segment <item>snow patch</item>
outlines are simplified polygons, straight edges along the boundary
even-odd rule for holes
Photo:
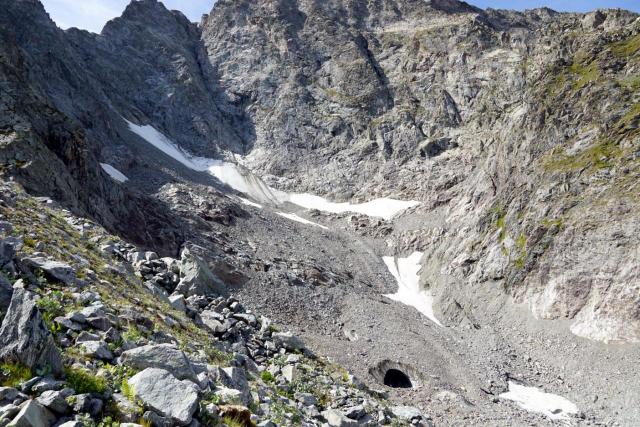
[[[242,203],[246,205],[251,206],[262,210],[263,206],[257,203],[251,201],[245,198],[239,197],[236,198]]]
[[[316,226],[326,230],[328,230],[328,227],[322,225],[305,219],[295,214],[279,212],[276,212],[276,214],[285,218],[304,224]]]
[[[564,421],[568,420],[573,414],[577,414],[579,410],[577,406],[566,398],[554,394],[546,393],[535,387],[529,387],[509,381],[509,391],[499,395],[500,398],[513,401],[519,406],[526,411],[540,413],[553,420]]]
[[[289,202],[308,209],[315,209],[326,212],[335,213],[355,212],[374,217],[379,217],[388,220],[400,212],[420,204],[420,202],[414,201],[404,201],[386,198],[376,199],[362,204],[340,203],[331,202],[321,197],[309,194],[291,194],[288,198]]]
[[[102,168],[110,177],[116,181],[123,183],[129,180],[130,179],[121,172],[114,167],[108,164],[102,163],[100,163],[100,164]]]
[[[196,171],[207,172],[215,177],[220,181],[237,191],[245,194],[257,202],[278,205],[288,202],[309,209],[316,209],[327,212],[334,213],[354,212],[374,217],[378,217],[388,220],[402,211],[420,204],[416,201],[404,201],[386,198],[376,199],[362,204],[340,203],[331,202],[321,197],[309,194],[289,194],[270,187],[261,179],[242,166],[237,164],[223,161],[193,156],[183,150],[176,144],[160,132],[150,125],[140,126],[126,120],[130,130],[167,155],[191,169]]]
[[[407,258],[387,257],[382,258],[387,267],[398,283],[398,291],[394,294],[384,295],[389,298],[415,308],[439,326],[443,326],[435,316],[433,312],[433,298],[429,290],[419,288],[419,272],[421,268],[420,261],[423,255],[423,252],[415,252]]]

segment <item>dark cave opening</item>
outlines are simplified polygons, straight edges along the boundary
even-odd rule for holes
[[[401,371],[397,369],[388,369],[385,374],[384,379],[384,384],[390,387],[395,388],[412,388],[412,383],[408,375]]]

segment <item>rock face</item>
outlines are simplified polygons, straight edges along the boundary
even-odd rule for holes
[[[35,295],[20,286],[14,288],[13,295],[10,306],[0,328],[0,360],[18,362],[32,369],[49,369],[53,372],[59,374],[63,369],[61,356],[49,331],[43,321],[36,304]]]
[[[172,420],[178,425],[187,425],[190,423],[198,405],[198,393],[195,386],[192,382],[185,380],[181,381],[177,379],[166,370],[154,368],[148,368],[129,379],[128,382],[133,389],[136,397],[140,399],[144,405],[152,409],[159,414]]]

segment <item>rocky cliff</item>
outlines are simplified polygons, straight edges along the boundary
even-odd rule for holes
[[[640,140],[639,123],[640,21],[637,14],[615,9],[575,15],[540,9],[519,12],[479,9],[455,0],[219,0],[198,25],[155,0],[134,1],[99,34],[57,29],[38,0],[0,0],[0,162],[5,180],[14,180],[31,195],[51,197],[78,217],[87,217],[128,242],[175,259],[187,248],[212,271],[203,284],[177,288],[163,269],[146,291],[158,298],[207,296],[207,304],[190,301],[193,318],[220,294],[230,294],[303,336],[316,351],[334,357],[369,384],[385,386],[384,375],[395,368],[421,384],[406,391],[390,390],[392,399],[417,405],[435,424],[456,425],[467,419],[489,425],[548,421],[549,417],[528,418],[515,408],[495,407],[512,379],[571,395],[583,412],[571,422],[636,423],[640,415],[626,392],[637,374],[622,379],[616,365],[632,370],[640,335],[640,205]],[[433,314],[444,327],[436,328],[418,313],[381,295],[393,295],[397,283],[382,257],[402,258],[421,252],[418,287],[433,299]],[[352,205],[384,198],[415,202],[386,216]],[[594,381],[580,367],[589,364],[606,373]],[[55,258],[55,241],[40,255]],[[9,287],[0,293],[8,308]],[[604,392],[605,404],[595,403]]]

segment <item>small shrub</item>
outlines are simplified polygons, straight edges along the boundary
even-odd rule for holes
[[[272,383],[276,380],[275,379],[274,375],[270,372],[266,370],[261,373],[261,379],[266,383]]]
[[[69,386],[79,394],[90,393],[96,393],[101,394],[105,392],[106,388],[106,382],[105,378],[97,376],[89,371],[82,369],[69,367],[65,369],[66,380]]]
[[[121,384],[121,390],[123,395],[132,402],[136,402],[135,390],[134,390],[133,386],[130,385],[126,379],[124,379]]]
[[[30,379],[34,376],[31,369],[19,363],[6,363],[0,365],[0,385],[8,387],[16,387],[22,383]]]

